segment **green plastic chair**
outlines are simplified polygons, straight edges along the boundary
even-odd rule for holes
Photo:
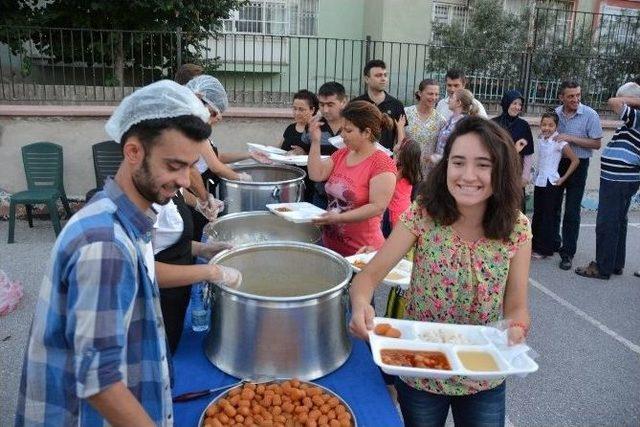
[[[63,151],[60,145],[48,142],[39,142],[31,144],[22,147],[22,157],[28,186],[28,190],[16,193],[11,196],[10,205],[8,244],[14,242],[15,220],[15,212],[17,204],[25,204],[29,226],[33,228],[32,209],[32,204],[43,203],[47,205],[56,235],[60,233],[61,227],[56,204],[57,200],[61,199],[68,219],[72,214],[65,192],[63,181]]]
[[[102,189],[106,178],[115,176],[123,159],[123,155],[121,145],[112,140],[95,143],[92,148],[96,185],[98,189]]]

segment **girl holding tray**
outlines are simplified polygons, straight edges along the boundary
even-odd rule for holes
[[[478,117],[468,117],[459,122],[447,141],[442,160],[434,168],[410,209],[405,212],[389,238],[379,252],[355,278],[351,289],[352,315],[350,326],[352,333],[364,339],[373,327],[374,310],[370,303],[376,286],[409,250],[414,249],[414,265],[410,287],[405,296],[407,301],[404,317],[411,320],[459,324],[484,325],[504,319],[509,319],[508,337],[511,344],[523,343],[530,324],[527,291],[531,251],[531,232],[528,220],[519,210],[521,195],[519,157],[509,135],[496,124]],[[407,426],[444,425],[451,406],[456,425],[505,425],[505,385],[503,379],[481,381],[455,376],[445,380],[397,377],[395,383],[403,416]]]

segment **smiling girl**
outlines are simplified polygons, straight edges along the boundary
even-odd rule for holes
[[[521,198],[518,155],[509,135],[495,123],[478,117],[468,117],[459,122],[447,141],[442,159],[430,174],[417,199],[405,213],[387,241],[378,253],[356,277],[351,288],[352,316],[350,327],[354,334],[364,339],[373,325],[374,309],[370,304],[375,288],[409,250],[414,249],[414,264],[410,287],[406,294],[405,319],[446,323],[483,325],[508,318],[510,344],[524,341],[530,323],[527,299],[527,289],[531,250],[531,233],[528,220],[519,210]],[[505,425],[505,380],[479,381],[463,377],[454,377],[444,380],[409,378],[397,378],[395,383],[406,426],[444,425],[448,411],[451,406],[456,425]]]

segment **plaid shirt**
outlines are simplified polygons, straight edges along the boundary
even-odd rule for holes
[[[154,220],[139,210],[124,194],[114,181],[108,180],[103,190],[85,207],[73,216],[62,231],[53,249],[47,273],[43,280],[35,311],[24,362],[15,426],[100,426],[108,424],[86,399],[119,381],[124,383],[157,425],[172,426],[173,419],[163,320],[160,308],[158,287],[154,276],[151,234]]]
[[[559,117],[558,133],[562,134],[566,134],[583,138],[598,139],[602,138],[603,134],[599,116],[597,112],[591,108],[585,105],[580,103],[576,112],[573,116],[568,116],[564,114],[563,105],[558,106],[555,110]],[[568,143],[578,158],[588,158],[592,157],[593,149],[581,147],[573,143]]]

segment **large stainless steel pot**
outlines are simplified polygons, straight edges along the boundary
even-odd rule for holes
[[[220,217],[205,226],[204,232],[207,237],[213,241],[225,241],[237,246],[250,243],[261,243],[279,241],[289,241],[318,244],[321,239],[321,232],[320,228],[309,223],[293,223],[271,213],[263,211],[233,213]]]
[[[225,212],[230,213],[261,210],[266,210],[266,204],[291,202],[300,202],[304,195],[304,180],[306,173],[298,167],[287,165],[267,165],[257,164],[251,165],[233,166],[234,171],[247,173],[252,176],[252,181],[240,181],[221,178],[220,189],[220,198],[225,201]]]
[[[351,343],[347,330],[348,296],[346,290],[352,275],[351,267],[345,259],[333,251],[312,244],[289,242],[279,242],[243,246],[218,254],[211,262],[236,268],[242,272],[243,280],[239,290],[212,285],[212,326],[205,342],[205,352],[210,361],[223,371],[239,378],[297,378],[309,380],[321,377],[341,366],[347,359],[351,350]]]

